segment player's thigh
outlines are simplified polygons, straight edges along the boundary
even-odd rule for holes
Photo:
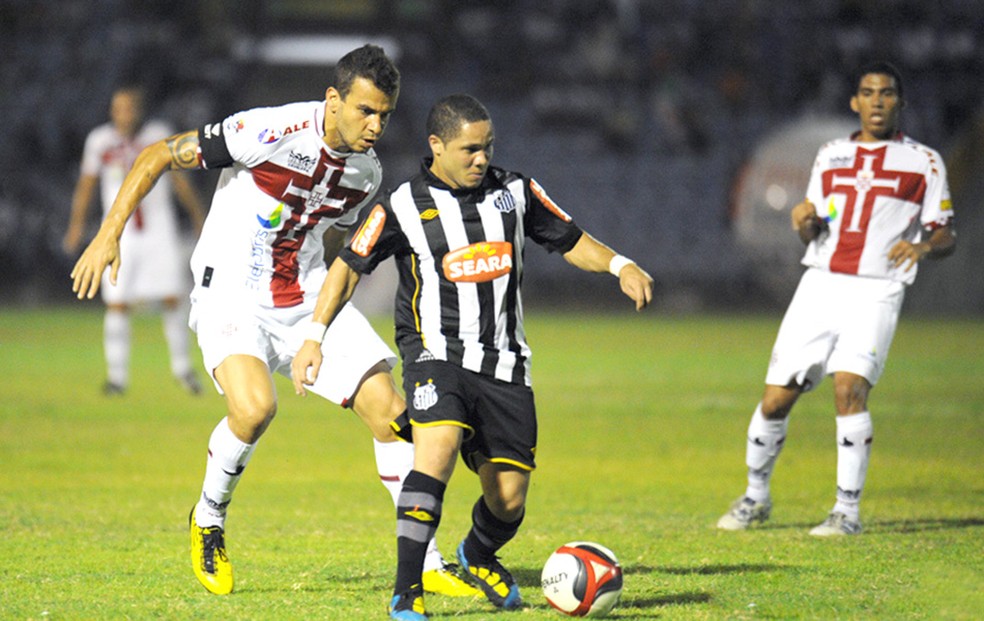
[[[367,372],[357,389],[354,397],[351,401],[353,410],[368,427],[376,440],[386,442],[396,440],[396,431],[392,426],[393,421],[406,409],[404,400],[398,391],[390,371],[390,365],[384,361],[380,361]]]
[[[276,390],[272,380],[272,376],[265,361],[250,355],[237,354],[226,357],[215,370],[215,378],[225,395],[228,409],[230,429],[244,442],[253,443],[262,435],[276,414],[277,403]]]
[[[445,483],[449,481],[454,470],[465,430],[458,425],[438,424],[432,425],[416,425],[413,430],[414,444],[414,470],[435,478]]]

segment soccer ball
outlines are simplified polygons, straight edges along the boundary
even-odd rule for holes
[[[601,617],[609,613],[619,601],[622,589],[622,570],[614,553],[602,545],[591,542],[572,542],[559,547],[547,560],[541,573],[541,583],[544,595],[551,606],[569,616]]]

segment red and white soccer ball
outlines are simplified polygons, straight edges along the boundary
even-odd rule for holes
[[[559,547],[547,560],[542,571],[541,582],[544,595],[551,606],[566,615],[580,617],[601,617],[607,615],[619,601],[623,584],[621,568],[615,555],[610,549],[594,542],[572,542]]]

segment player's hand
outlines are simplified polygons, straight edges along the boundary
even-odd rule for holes
[[[808,200],[805,200],[793,207],[790,213],[792,229],[798,233],[805,227],[816,226],[819,221],[818,214],[814,204]]]
[[[631,263],[624,266],[619,273],[619,280],[622,291],[635,302],[637,311],[640,311],[651,303],[653,295],[653,280],[649,274],[643,270],[636,264]]]
[[[312,340],[305,340],[293,360],[291,366],[291,374],[296,395],[306,396],[305,385],[312,386],[317,379],[323,359],[320,343]]]
[[[808,200],[804,201],[794,206],[790,213],[791,223],[792,228],[799,236],[804,243],[808,243],[818,236],[827,224],[818,215],[815,205]]]
[[[119,243],[116,238],[97,235],[85,250],[75,265],[70,275],[73,280],[73,290],[77,295],[78,299],[92,299],[96,294],[100,286],[102,275],[108,265],[111,269],[110,276],[110,282],[115,285],[120,265],[120,252]]]
[[[931,249],[930,244],[923,242],[915,244],[905,240],[901,240],[892,247],[888,254],[888,258],[892,262],[894,267],[899,267],[908,262],[904,271],[909,272]]]

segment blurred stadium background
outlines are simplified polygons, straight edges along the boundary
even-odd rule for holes
[[[368,40],[383,45],[397,61],[404,78],[399,108],[379,149],[389,185],[414,172],[425,150],[424,119],[435,98],[455,91],[471,91],[489,106],[497,127],[496,164],[530,173],[588,230],[636,259],[656,277],[659,307],[676,312],[782,309],[796,283],[801,247],[788,228],[788,210],[802,195],[818,145],[857,126],[848,108],[850,70],[866,60],[888,59],[902,69],[909,106],[903,117],[903,131],[941,151],[948,165],[960,236],[958,254],[939,264],[926,264],[905,304],[914,313],[979,316],[984,310],[984,279],[980,274],[984,232],[984,43],[984,5],[978,0],[805,0],[797,3],[749,0],[225,0],[0,0],[0,109],[6,130],[0,145],[0,234],[0,305],[45,305],[71,302],[68,273],[74,260],[60,251],[84,139],[89,129],[106,120],[110,92],[120,82],[137,79],[149,88],[153,114],[185,130],[252,106],[321,98],[335,57]],[[561,260],[532,249],[526,289],[530,303],[585,308],[593,293],[614,291],[606,278],[583,278]],[[194,177],[205,196],[211,195],[213,172]]]

